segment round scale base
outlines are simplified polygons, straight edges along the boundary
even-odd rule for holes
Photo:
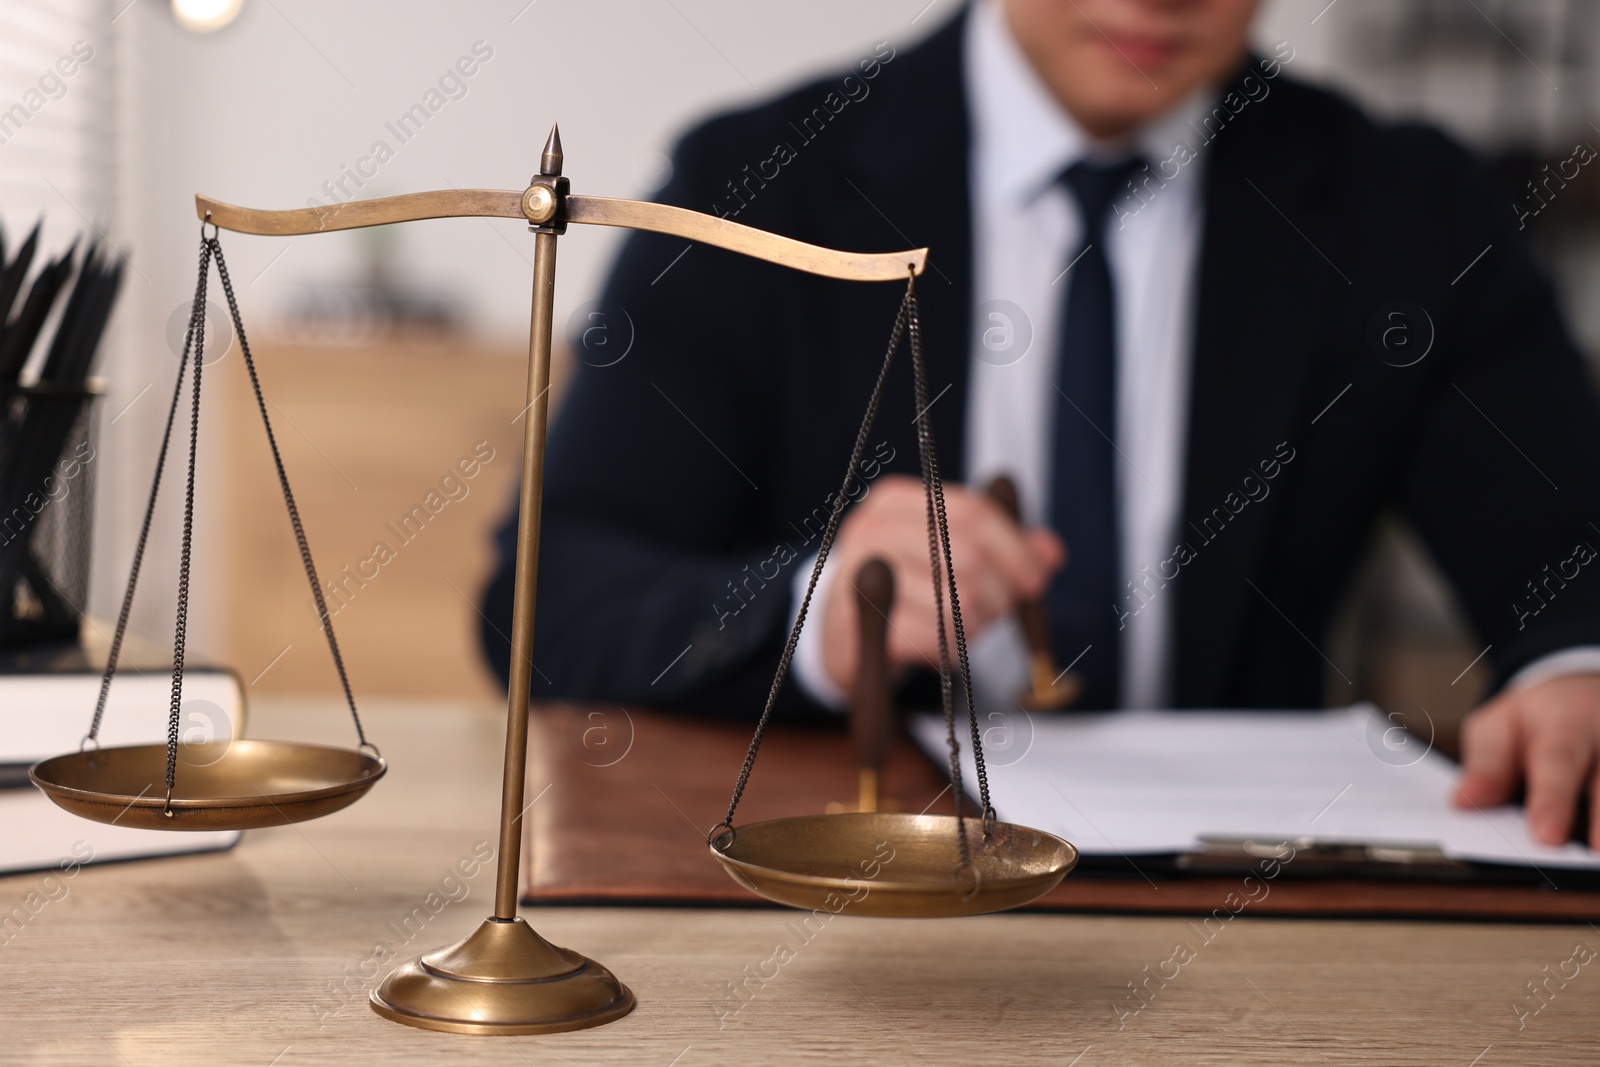
[[[577,953],[549,944],[521,919],[502,920],[490,918],[464,940],[395,969],[371,995],[373,1011],[393,1021],[429,1030],[476,1035],[517,1035],[551,1033],[603,1025],[627,1014],[636,1005],[632,992],[601,965]]]

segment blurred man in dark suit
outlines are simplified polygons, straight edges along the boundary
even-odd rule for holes
[[[1590,566],[1600,535],[1600,405],[1543,277],[1517,234],[1516,213],[1468,153],[1432,129],[1376,125],[1339,96],[1294,81],[1292,41],[1256,56],[1245,45],[1257,0],[981,0],[914,49],[883,41],[851,68],[763,106],[714,119],[683,138],[662,200],[834,248],[878,250],[930,245],[930,268],[919,281],[936,431],[950,479],[950,520],[979,693],[1016,693],[1024,666],[1012,613],[1020,599],[1045,599],[1059,661],[1083,675],[1086,707],[1298,707],[1320,702],[1324,635],[1381,508],[1399,510],[1422,536],[1487,644],[1497,695],[1467,721],[1460,804],[1499,804],[1525,780],[1532,831],[1543,842],[1565,839],[1600,752],[1600,575]],[[761,707],[874,375],[897,293],[806,276],[657,235],[635,235],[622,252],[600,310],[633,325],[627,354],[580,365],[550,440],[537,626],[535,694],[755,715]],[[868,556],[888,558],[898,575],[890,655],[905,670],[931,662],[936,645],[908,366],[896,372],[796,659],[788,706],[841,705],[856,672],[852,577]],[[486,594],[485,648],[505,668],[515,523],[501,531],[502,568]],[[1025,524],[1013,525],[977,488],[1001,472],[1020,484]]]

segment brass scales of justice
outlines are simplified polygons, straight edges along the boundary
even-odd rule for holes
[[[660,204],[570,194],[558,131],[553,128],[540,159],[540,171],[523,190],[454,190],[409,194],[319,208],[270,211],[240,208],[197,195],[202,238],[196,297],[149,502],[91,728],[78,752],[47,759],[30,770],[32,780],[60,806],[87,819],[143,828],[177,830],[248,829],[289,824],[340,810],[367,793],[387,766],[363,730],[276,441],[217,237],[220,230],[282,237],[450,216],[526,219],[536,240],[499,843],[494,912],[463,940],[398,967],[371,993],[372,1008],[385,1018],[426,1029],[469,1034],[533,1034],[584,1028],[616,1020],[634,1008],[633,993],[600,963],[546,941],[518,915],[520,858],[557,239],[572,223],[624,227],[673,235],[811,273],[848,281],[906,281],[906,293],[819,554],[724,819],[706,835],[711,853],[745,888],[779,903],[810,909],[848,890],[852,914],[888,917],[971,915],[1020,906],[1056,886],[1078,861],[1075,847],[1046,833],[998,820],[989,798],[976,712],[968,695],[968,723],[981,794],[978,816],[965,816],[953,693],[970,675],[928,406],[914,284],[926,264],[927,248],[873,255],[818,247],[702,213]],[[918,399],[917,435],[927,502],[931,574],[940,618],[946,588],[960,671],[953,669],[942,621],[939,632],[941,687],[955,815],[871,812],[804,815],[734,827],[733,820],[834,536],[897,348],[908,335]],[[352,750],[284,741],[178,742],[209,260],[215,258],[301,555],[360,743]],[[100,749],[96,738],[126,625],[192,351],[194,380],[168,743]],[[895,858],[868,884],[862,876],[884,842]]]

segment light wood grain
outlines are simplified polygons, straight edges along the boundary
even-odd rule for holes
[[[317,823],[250,834],[232,853],[88,868],[0,949],[0,1062],[31,1064],[240,1064],[427,1063],[698,1065],[777,1063],[1079,1064],[1589,1064],[1600,1059],[1593,1014],[1600,1001],[1600,962],[1583,967],[1520,1032],[1512,1006],[1546,965],[1556,969],[1580,943],[1600,948],[1600,934],[1583,927],[1235,919],[1207,944],[1187,919],[1022,914],[949,921],[832,920],[742,1003],[727,990],[796,939],[797,913],[763,909],[536,909],[527,916],[545,935],[604,961],[637,992],[639,1009],[606,1028],[545,1037],[472,1039],[410,1030],[374,1016],[363,998],[381,972],[358,973],[378,943],[395,943],[402,958],[464,935],[489,910],[493,875],[486,869],[463,883],[467,897],[438,909],[406,942],[393,925],[424,902],[451,866],[494,836],[502,720],[491,704],[369,702],[370,732],[392,762],[390,775],[360,804]],[[349,729],[336,704],[256,702],[254,734],[342,742]],[[1119,1027],[1114,1004],[1129,1005],[1127,985],[1158,969],[1181,941],[1196,955]],[[7,908],[42,886],[40,875],[0,878],[0,904]]]

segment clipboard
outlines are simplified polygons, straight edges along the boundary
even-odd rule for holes
[[[703,835],[725,812],[727,782],[735,775],[748,743],[748,724],[614,706],[560,704],[535,707],[530,722],[529,797],[539,797],[527,814],[523,897],[529,904],[769,907],[728,879],[704,848]],[[1217,913],[1309,917],[1583,921],[1600,918],[1600,890],[1557,879],[1555,886],[1522,873],[1469,863],[1465,870],[1430,867],[1425,854],[1406,855],[1317,848],[1266,883],[1266,891],[1247,895],[1243,885],[1275,842],[1218,840],[1188,854],[1105,861],[1090,857],[1054,891],[1039,900],[1032,910],[1084,913],[1213,916]],[[753,781],[741,808],[751,821],[823,808],[856,795],[857,771],[843,720],[773,727],[784,742],[762,749],[768,773]],[[905,736],[896,736],[883,769],[883,796],[910,811],[948,812],[954,808],[942,772]]]

